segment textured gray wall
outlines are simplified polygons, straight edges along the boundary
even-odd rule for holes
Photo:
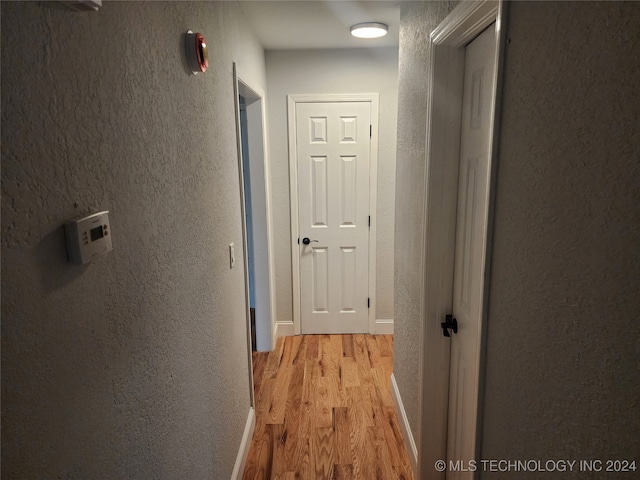
[[[412,432],[417,443],[419,432],[419,393],[418,389],[420,346],[420,323],[423,316],[421,300],[423,293],[424,259],[423,245],[424,237],[425,159],[426,121],[428,106],[428,83],[430,59],[428,49],[429,35],[454,7],[457,2],[407,2],[402,4],[399,59],[398,143],[396,173],[395,262],[394,266],[395,296],[394,329],[394,374]]]
[[[236,3],[105,2],[99,13],[77,13],[55,2],[2,3],[2,478],[137,479],[229,479],[249,409],[249,392],[242,255],[232,271],[228,264],[228,243],[241,250],[241,226],[231,61],[238,61],[253,83],[265,87],[263,50],[246,30]],[[67,263],[62,225],[65,220],[101,209],[110,209],[114,252],[84,267]],[[211,49],[209,72],[193,77],[184,70],[182,34],[188,29],[204,32]]]
[[[515,2],[511,5],[506,54],[503,116],[498,168],[495,223],[488,329],[484,423],[481,457],[515,459],[626,459],[640,461],[640,135],[639,124],[640,100],[640,3]],[[581,474],[579,478],[617,478],[615,473]],[[486,473],[485,478],[514,478],[514,474]],[[553,474],[553,478],[578,478],[575,474]],[[538,474],[517,474],[517,478],[540,478]],[[630,472],[618,478],[630,478]]]
[[[398,55],[397,48],[373,49],[266,51],[266,60],[268,91],[268,105],[274,230],[277,306],[277,321],[292,321],[291,237],[287,115],[287,94],[380,93],[379,112],[378,200],[377,209],[377,258],[376,315],[378,319],[393,319],[393,280],[390,274],[393,269],[393,231],[394,219],[397,107]]]

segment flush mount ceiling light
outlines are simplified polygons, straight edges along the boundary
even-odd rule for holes
[[[388,31],[388,25],[383,23],[375,22],[368,22],[364,23],[360,23],[352,26],[350,30],[352,35],[359,38],[378,38],[386,35]]]

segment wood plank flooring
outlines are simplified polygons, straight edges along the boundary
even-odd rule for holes
[[[393,335],[310,335],[279,338],[274,352],[254,354],[254,373],[256,408],[256,427],[242,480],[413,480],[410,462],[405,449],[390,391],[390,377],[393,366]]]

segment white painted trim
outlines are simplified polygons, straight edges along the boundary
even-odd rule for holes
[[[496,0],[484,0],[480,1],[463,1],[451,12],[431,34],[431,43],[438,45],[445,45],[456,48],[463,47],[471,41],[492,23],[497,19],[500,1]]]
[[[371,217],[371,225],[369,231],[369,273],[368,284],[370,304],[368,315],[369,333],[374,333],[376,326],[376,250],[377,178],[379,119],[379,93],[362,93],[360,94],[292,94],[287,96],[289,151],[289,159],[291,244],[293,323],[295,335],[301,335],[300,304],[299,247],[297,242],[299,233],[298,210],[297,167],[295,160],[297,158],[296,137],[296,124],[295,103],[344,102],[371,102],[371,118],[372,132],[370,146],[369,210]]]
[[[291,336],[295,335],[294,321],[289,322],[276,322],[275,332],[274,339],[274,345],[277,338],[285,336]]]
[[[276,322],[273,326],[272,333],[272,350],[275,349],[276,342],[278,337],[284,335],[279,335],[279,328],[280,322]],[[293,322],[291,322],[292,324],[293,326]]]
[[[231,477],[231,480],[240,480],[242,479],[253,437],[256,425],[255,409],[251,406],[250,408],[245,427]]]
[[[405,411],[397,384],[393,373],[391,376],[391,392],[397,416],[401,429],[406,450],[408,454],[415,479],[417,478],[418,452]]]
[[[377,171],[379,142],[379,93],[371,94],[371,120],[372,130],[370,146],[370,183],[369,187],[370,197],[370,204],[369,209],[371,220],[369,231],[369,297],[370,301],[369,314],[369,333],[376,332],[376,302],[377,260],[377,195],[378,175]]]
[[[290,204],[291,242],[292,284],[292,298],[294,335],[301,335],[300,308],[300,282],[299,247],[298,243],[299,223],[297,179],[297,162],[292,159],[297,159],[297,148],[295,134],[296,117],[295,110],[296,100],[291,95],[287,97],[288,118],[289,156]]]
[[[249,280],[247,260],[247,238],[245,216],[245,200],[242,158],[242,150],[239,97],[239,82],[237,66],[235,61],[232,66],[233,80],[233,86],[236,127],[237,158],[239,181],[241,220],[241,230],[243,251],[244,277],[244,288],[246,325],[247,345],[248,367],[250,404],[253,408],[255,401],[253,375],[252,348],[250,310],[249,289]]]
[[[375,334],[394,334],[394,319],[377,319],[375,325]]]
[[[267,100],[265,91],[245,79],[249,77],[234,63],[236,70],[236,81],[239,81],[256,95],[261,103],[261,120],[263,148],[262,149],[264,180],[265,205],[266,223],[267,251],[267,264],[269,279],[268,289],[270,317],[270,326],[272,342],[271,349],[275,348],[275,338],[278,338],[274,334],[276,320],[275,275],[275,262],[272,206],[270,162],[269,157],[268,131]]]
[[[455,225],[457,194],[457,173],[459,158],[460,115],[462,99],[462,76],[464,69],[464,46],[495,20],[498,40],[496,48],[497,59],[501,58],[504,43],[503,4],[501,0],[486,0],[474,2],[461,2],[431,34],[429,47],[431,55],[426,149],[427,160],[424,244],[424,279],[422,305],[419,388],[419,428],[418,437],[419,449],[417,478],[425,477],[443,479],[446,474],[434,472],[433,465],[436,459],[446,459],[449,373],[449,343],[442,337],[440,323],[452,306],[453,248],[446,248],[455,244]],[[486,259],[483,287],[483,307],[479,393],[483,387],[483,369],[490,243],[486,243]],[[494,108],[492,138],[490,199],[495,195],[494,187],[498,108]],[[480,451],[481,394],[478,399],[478,423],[476,427],[476,452]],[[496,64],[496,82],[500,82],[501,69],[499,60]],[[491,231],[492,204],[490,200],[489,212],[488,237]],[[497,105],[500,96],[495,94]]]
[[[277,317],[276,304],[276,287],[275,264],[275,250],[273,228],[273,224],[271,182],[271,171],[269,154],[270,150],[268,141],[269,137],[268,128],[267,101],[266,96],[263,96],[263,107],[262,112],[263,116],[264,148],[264,159],[265,163],[264,167],[266,210],[267,220],[268,252],[269,277],[270,313],[273,332]],[[272,341],[272,349],[275,349],[275,341]]]

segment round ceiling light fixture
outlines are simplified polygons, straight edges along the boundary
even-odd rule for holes
[[[359,38],[378,38],[384,36],[388,33],[388,25],[378,22],[367,22],[365,23],[360,23],[352,26],[350,30],[352,35]]]

